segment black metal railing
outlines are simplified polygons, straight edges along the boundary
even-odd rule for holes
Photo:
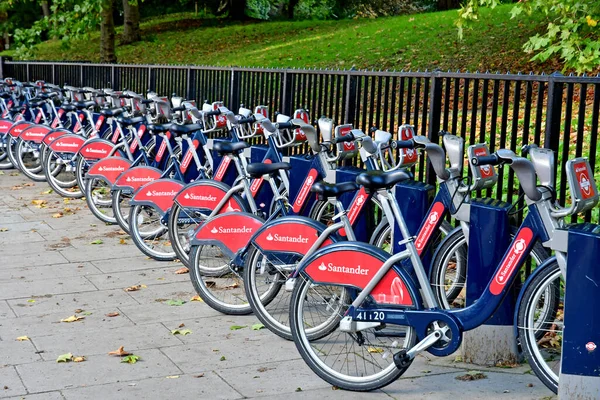
[[[198,101],[222,101],[233,111],[243,104],[247,106],[268,105],[271,112],[278,111],[289,115],[297,108],[306,108],[312,117],[329,116],[339,123],[350,123],[366,131],[373,126],[395,132],[399,125],[407,123],[414,125],[418,134],[427,135],[433,141],[439,142],[438,132],[443,129],[463,137],[468,144],[487,142],[491,150],[506,147],[518,151],[524,144],[533,143],[556,150],[559,199],[566,198],[564,164],[567,159],[577,156],[588,156],[594,170],[598,160],[597,141],[600,112],[600,77],[551,75],[470,73],[432,71],[418,72],[294,69],[229,68],[194,66],[140,65],[57,62],[19,62],[0,59],[0,77],[10,76],[18,80],[29,81],[40,79],[58,84],[66,83],[77,86],[108,87],[133,90],[140,93],[151,89],[163,95],[174,93]],[[500,170],[499,186],[486,194],[514,202],[520,192],[511,169]],[[414,171],[418,179],[434,182],[434,177],[422,160]],[[598,215],[588,214],[585,219],[599,221]]]

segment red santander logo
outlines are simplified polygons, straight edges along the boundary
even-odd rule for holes
[[[490,286],[490,292],[495,295],[499,295],[520,263],[533,238],[533,232],[530,228],[526,227],[520,230],[514,240],[505,256],[501,265],[498,269]]]
[[[317,169],[311,169],[300,190],[293,205],[293,211],[296,213],[300,212],[309,193],[312,186],[315,182],[318,174]]]
[[[436,202],[432,207],[430,212],[426,220],[420,230],[415,241],[415,246],[420,256],[428,243],[435,228],[439,225],[445,211],[444,205],[440,202]]]

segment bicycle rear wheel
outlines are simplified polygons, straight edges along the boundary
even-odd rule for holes
[[[128,220],[130,221],[130,235],[133,241],[141,252],[150,257],[158,261],[170,261],[174,260],[176,256],[170,243],[167,232],[168,230],[161,221],[162,217],[159,212],[150,206],[134,205],[131,208]]]
[[[320,377],[332,385],[343,389],[357,391],[370,391],[386,386],[401,376],[408,367],[398,369],[393,359],[396,352],[412,347],[416,341],[416,335],[413,328],[401,326],[386,326],[384,332],[375,328],[369,328],[353,333],[340,331],[339,322],[350,305],[352,298],[344,287],[314,283],[301,274],[296,280],[290,307],[290,325],[293,338],[297,348],[307,365]],[[311,338],[310,329],[318,325],[330,325],[328,333],[319,338]]]
[[[102,179],[94,178],[89,179],[85,186],[85,199],[91,212],[99,219],[103,222],[110,224],[115,224],[116,220],[112,208],[112,200],[111,185]]]

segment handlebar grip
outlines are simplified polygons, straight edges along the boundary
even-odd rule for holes
[[[180,107],[176,107],[172,108],[173,113],[174,112],[183,111],[187,108],[184,106],[178,106]]]
[[[153,103],[153,100],[151,99],[142,99],[141,102],[143,104],[149,104]]]
[[[471,161],[472,164],[476,166],[491,165],[499,165],[502,160],[495,154],[494,154],[487,156],[473,157]]]
[[[394,149],[413,149],[415,146],[415,141],[411,139],[407,139],[409,140],[404,140],[392,141],[390,146]]]
[[[251,116],[247,118],[242,118],[238,119],[237,123],[241,125],[243,124],[247,124],[256,122],[256,120],[254,116]]]
[[[221,115],[221,111],[219,110],[213,110],[215,111],[210,111],[203,113],[207,116],[216,116]]]
[[[350,132],[349,132],[345,135],[337,137],[334,139],[334,143],[338,144],[339,143],[347,142],[351,142],[355,140],[355,139],[354,135]]]
[[[280,122],[282,123],[277,123],[277,128],[280,129],[290,129],[294,128],[294,126],[292,122]]]

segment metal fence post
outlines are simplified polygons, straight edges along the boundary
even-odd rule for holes
[[[239,91],[240,76],[241,72],[231,68],[230,94],[230,98],[229,103],[233,110],[237,110],[240,106],[240,89]]]
[[[347,81],[345,105],[345,110],[344,123],[349,124],[353,124],[356,112],[356,101],[357,85],[358,77],[351,73],[347,73]],[[353,66],[348,72],[357,71]]]
[[[546,123],[544,141],[544,147],[552,149],[555,153],[555,159],[559,160],[559,156],[558,152],[561,133],[563,93],[564,89],[564,85],[562,82],[558,82],[554,79],[563,76],[558,71],[549,76],[547,98]],[[555,163],[555,177],[559,163]]]
[[[154,91],[155,89],[155,80],[153,74],[153,69],[154,68],[150,67],[147,69],[149,70],[148,75],[148,90],[150,91]]]
[[[84,83],[84,66],[82,63],[80,66],[80,85],[81,87],[85,86]]]
[[[192,88],[191,81],[191,68],[189,67],[187,68],[186,81],[186,97],[189,101],[190,100],[194,97],[192,97],[191,88]]]
[[[57,84],[56,81],[56,77],[55,64],[52,64],[52,82],[53,84]]]
[[[292,111],[291,107],[292,101],[292,74],[287,69],[283,71],[283,84],[282,105],[281,112],[285,115],[291,115]]]
[[[428,138],[434,143],[439,143],[439,133],[441,125],[442,97],[442,85],[443,79],[441,78],[439,70],[434,70],[431,75],[430,95],[429,122]],[[426,172],[426,181],[431,184],[435,184],[436,180],[436,176],[432,166],[429,162]]]
[[[3,73],[4,67],[4,57],[1,57],[0,55],[0,79],[4,79],[4,71]]]
[[[26,63],[26,81],[30,82],[30,64],[28,63]]]
[[[113,90],[117,90],[116,77],[115,73],[116,73],[115,69],[115,65],[112,65],[111,68],[111,85]]]

